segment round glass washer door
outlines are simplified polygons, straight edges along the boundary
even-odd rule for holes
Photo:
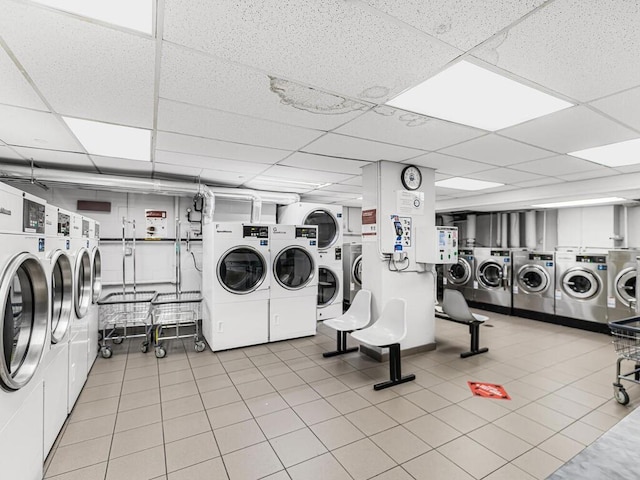
[[[457,263],[453,264],[446,270],[449,283],[450,282],[456,285],[461,285],[465,284],[469,281],[471,274],[472,269],[471,266],[467,260],[462,258],[459,258]]]
[[[310,253],[304,248],[295,246],[291,246],[280,251],[274,261],[273,268],[276,281],[284,288],[290,290],[298,290],[303,288],[309,284],[314,277],[315,273],[315,263]]]
[[[546,291],[550,284],[550,278],[547,272],[543,268],[538,265],[525,265],[519,269],[517,276],[518,285],[525,293],[540,293]]]
[[[319,267],[317,306],[321,308],[332,304],[337,296],[339,289],[339,280],[335,272],[325,267]]]
[[[22,253],[14,258],[5,269],[0,278],[0,320],[2,324],[0,330],[0,384],[6,390],[13,391],[24,387],[31,379],[39,366],[48,333],[49,313],[49,290],[46,274],[38,258],[31,253]]]
[[[337,242],[340,230],[340,226],[336,217],[332,213],[327,210],[321,209],[316,209],[308,214],[302,224],[309,225],[313,225],[318,226],[318,247],[320,250],[329,248]]]
[[[362,255],[359,255],[354,262],[352,268],[352,278],[355,284],[359,285],[357,286],[362,286],[362,259],[363,259]]]
[[[562,284],[564,292],[571,297],[577,299],[590,299],[597,295],[600,290],[600,283],[597,277],[590,271],[579,268],[571,268],[562,276]]]
[[[482,263],[478,266],[477,279],[478,281],[484,288],[493,289],[501,287],[503,276],[503,271],[502,267],[499,263],[490,260]]]
[[[75,273],[75,310],[77,318],[82,318],[87,314],[92,298],[91,260],[88,250],[83,248],[78,253],[76,258]]]
[[[101,267],[101,254],[99,249],[95,248],[92,253],[92,303],[96,303],[99,299],[102,292]]]
[[[261,285],[265,278],[267,270],[267,266],[264,258],[261,253],[249,246],[242,246],[230,249],[222,256],[218,263],[217,269],[218,279],[221,285],[228,291],[235,294],[247,294],[253,292]]]
[[[52,273],[50,282],[51,304],[51,343],[57,343],[63,339],[69,327],[71,314],[73,310],[73,272],[71,262],[68,256],[63,251],[57,250],[51,258],[52,268]]]
[[[637,270],[633,267],[624,268],[616,277],[615,282],[615,294],[619,301],[626,307],[630,307],[632,302],[636,302],[636,284]]]

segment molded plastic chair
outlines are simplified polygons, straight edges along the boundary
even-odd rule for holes
[[[342,354],[358,351],[358,347],[347,348],[347,334],[365,327],[370,323],[371,311],[370,307],[371,301],[371,292],[367,290],[362,289],[357,292],[351,305],[347,311],[341,316],[337,318],[324,321],[324,325],[337,330],[337,350],[323,353],[323,357],[331,357]]]
[[[471,312],[463,295],[460,291],[453,289],[445,289],[444,294],[442,307],[444,312],[452,321],[469,325],[469,329],[471,336],[471,340],[470,351],[459,354],[463,358],[487,352],[489,348],[479,348],[479,326],[490,318],[489,317]]]
[[[389,349],[390,380],[374,385],[374,390],[379,390],[410,381],[415,380],[415,376],[413,373],[402,378],[401,369],[401,365],[400,342],[405,338],[407,333],[406,312],[406,300],[398,298],[393,298],[386,303],[379,319],[371,326],[353,333],[352,337],[361,342],[370,345]]]

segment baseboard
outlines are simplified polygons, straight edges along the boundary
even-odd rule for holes
[[[512,309],[509,307],[501,306],[472,301],[467,301],[467,304],[471,307],[502,314],[507,315],[512,315]]]
[[[610,330],[607,323],[592,322],[573,318],[530,311],[518,309],[513,309],[513,315],[525,318],[548,323],[600,333],[610,334]]]

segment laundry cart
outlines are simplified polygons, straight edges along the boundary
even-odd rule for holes
[[[640,385],[640,317],[633,317],[609,323],[613,339],[613,343],[618,356],[616,374],[616,380],[613,384],[615,398],[620,404],[624,405],[628,404],[630,400],[629,396],[621,382],[621,380],[629,381]],[[634,362],[634,369],[626,373],[621,373],[621,363],[624,359]]]
[[[163,340],[183,338],[193,338],[195,350],[200,353],[206,349],[206,343],[201,339],[200,330],[202,295],[200,291],[187,291],[171,293],[157,293],[152,301],[152,316],[156,358],[162,358],[166,356],[166,350],[163,344]],[[187,329],[188,333],[182,333],[180,328]]]
[[[143,353],[148,352],[151,341],[151,334],[153,325],[151,319],[151,302],[156,295],[156,291],[128,292],[116,292],[109,294],[102,299],[98,301],[99,311],[99,318],[102,332],[101,347],[100,351],[103,358],[110,358],[112,354],[112,348],[108,343],[120,344],[127,338],[143,338],[140,348]]]

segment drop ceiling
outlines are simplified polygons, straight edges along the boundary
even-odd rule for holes
[[[369,163],[384,160],[435,168],[437,181],[459,176],[505,184],[479,193],[436,187],[437,210],[524,208],[532,204],[591,195],[633,197],[640,181],[640,165],[611,168],[566,154],[574,151],[640,137],[640,4],[634,1],[604,0],[470,0],[465,2],[408,0],[401,2],[382,0],[296,0],[284,2],[157,0],[153,36],[25,1],[0,0],[0,163],[91,172],[200,181],[211,184],[301,193],[303,199],[358,206],[362,195],[360,169]],[[573,107],[492,133],[390,107],[385,102],[463,59],[573,103]],[[90,155],[63,122],[66,116],[152,130],[151,162]]]

